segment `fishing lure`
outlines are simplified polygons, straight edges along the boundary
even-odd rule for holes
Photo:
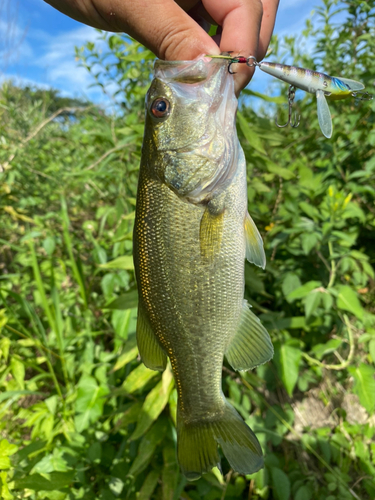
[[[288,102],[289,110],[287,123],[283,125],[279,125],[276,120],[277,126],[284,127],[290,124],[293,128],[299,126],[299,120],[295,117],[292,124],[292,108],[295,96],[295,91],[297,88],[316,95],[317,99],[317,103],[318,119],[321,130],[325,137],[330,138],[332,135],[332,119],[328,104],[327,99],[334,100],[345,99],[349,97],[353,97],[363,100],[370,100],[374,97],[367,92],[363,92],[364,86],[361,82],[341,77],[335,77],[319,72],[303,68],[286,65],[264,61],[262,62],[257,62],[255,57],[251,56],[247,58],[242,56],[234,56],[230,55],[210,56],[208,57],[223,58],[229,60],[228,70],[231,74],[235,74],[231,69],[231,65],[237,63],[243,63],[250,67],[256,67],[269,74],[290,84],[288,95]]]

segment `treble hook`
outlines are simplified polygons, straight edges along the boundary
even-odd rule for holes
[[[368,101],[373,99],[373,95],[368,92],[354,91],[356,92],[352,92],[351,95],[361,101]]]
[[[280,125],[277,121],[277,117],[275,117],[275,122],[276,126],[280,128],[284,128],[288,126],[289,125],[294,128],[298,127],[300,123],[300,116],[297,117],[297,116],[296,112],[294,116],[294,121],[293,123],[291,122],[292,118],[292,109],[295,97],[296,87],[292,85],[289,86],[288,95],[288,120],[284,125]]]

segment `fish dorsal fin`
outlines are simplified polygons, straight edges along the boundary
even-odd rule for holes
[[[323,90],[318,90],[316,93],[317,101],[317,105],[318,119],[321,130],[325,137],[331,138],[332,134],[332,121],[330,112],[328,104]]]
[[[137,342],[140,355],[143,362],[147,368],[154,370],[162,371],[165,369],[167,361],[167,357],[159,343],[153,331],[144,311],[143,307],[139,303],[136,332]]]
[[[253,220],[247,211],[244,224],[245,226],[246,256],[246,259],[250,262],[264,269],[266,264],[266,258],[263,246],[262,238]]]
[[[219,213],[215,213],[212,207],[208,204],[203,214],[200,225],[200,246],[202,258],[209,263],[213,262],[214,257],[219,253],[221,246],[224,224],[224,208]]]
[[[331,78],[335,78],[341,81],[350,87],[350,90],[356,91],[363,90],[365,87],[365,85],[360,82],[353,80],[341,77],[333,77]]]
[[[230,365],[236,370],[249,370],[270,360],[273,356],[273,346],[269,334],[255,314],[250,310],[248,303],[244,300],[240,324],[238,329],[234,337],[230,343],[225,354]]]

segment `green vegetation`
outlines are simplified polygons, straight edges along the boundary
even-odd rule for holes
[[[118,35],[103,35],[109,54],[100,53],[92,43],[77,52],[82,62],[95,76],[105,92],[107,84],[116,85],[115,114],[109,115],[90,103],[61,99],[56,92],[2,85],[0,98],[0,498],[4,499],[38,499],[221,500],[255,499],[284,500],[375,499],[375,273],[375,145],[374,102],[358,103],[354,99],[330,104],[334,128],[332,140],[325,140],[318,127],[315,98],[307,95],[298,105],[302,123],[298,129],[277,129],[269,115],[269,98],[256,114],[243,94],[238,122],[240,138],[248,161],[249,209],[264,238],[268,262],[265,272],[246,263],[246,297],[269,330],[275,344],[275,360],[250,373],[238,374],[224,366],[224,391],[258,435],[265,452],[265,469],[247,478],[231,472],[223,458],[224,479],[216,470],[191,485],[180,475],[175,457],[175,428],[176,395],[170,370],[154,373],[140,364],[134,336],[137,304],[132,258],[132,236],[137,178],[143,132],[143,103],[149,80],[153,56],[135,43],[128,43]],[[319,25],[308,25],[300,40],[274,41],[274,61],[290,55],[296,64],[363,81],[371,92],[375,76],[375,2],[344,1],[339,27],[335,25],[336,2],[326,0],[317,14]],[[304,52],[306,41],[317,49],[311,57]]]

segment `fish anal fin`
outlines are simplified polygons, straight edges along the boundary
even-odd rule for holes
[[[273,356],[274,350],[269,334],[255,314],[250,309],[248,303],[244,300],[242,313],[239,328],[230,343],[225,354],[228,361],[235,370],[250,370],[270,360]]]
[[[331,138],[332,134],[332,122],[331,115],[327,101],[323,91],[319,89],[316,93],[317,101],[317,105],[318,119],[321,130],[323,134],[326,138]]]
[[[218,412],[212,420],[201,421],[185,424],[179,413],[177,419],[177,456],[182,471],[188,480],[198,480],[202,474],[208,472],[216,466],[220,469],[220,460],[217,447],[219,443],[225,456],[233,470],[241,474],[253,474],[263,467],[263,459],[262,450],[256,436],[233,407],[225,400],[223,411]]]
[[[264,269],[266,264],[266,258],[264,250],[262,238],[253,220],[247,211],[244,223],[245,229],[246,253],[246,258],[249,262],[254,264]]]
[[[224,215],[225,211],[224,208],[219,212],[213,210],[213,208],[209,203],[206,207],[201,220],[200,227],[200,245],[201,255],[204,260],[210,263],[214,260],[214,258],[220,251],[222,240],[224,224]]]
[[[167,358],[154,333],[144,311],[143,307],[139,304],[136,332],[137,342],[140,355],[143,362],[147,368],[154,370],[162,371],[166,368]]]

